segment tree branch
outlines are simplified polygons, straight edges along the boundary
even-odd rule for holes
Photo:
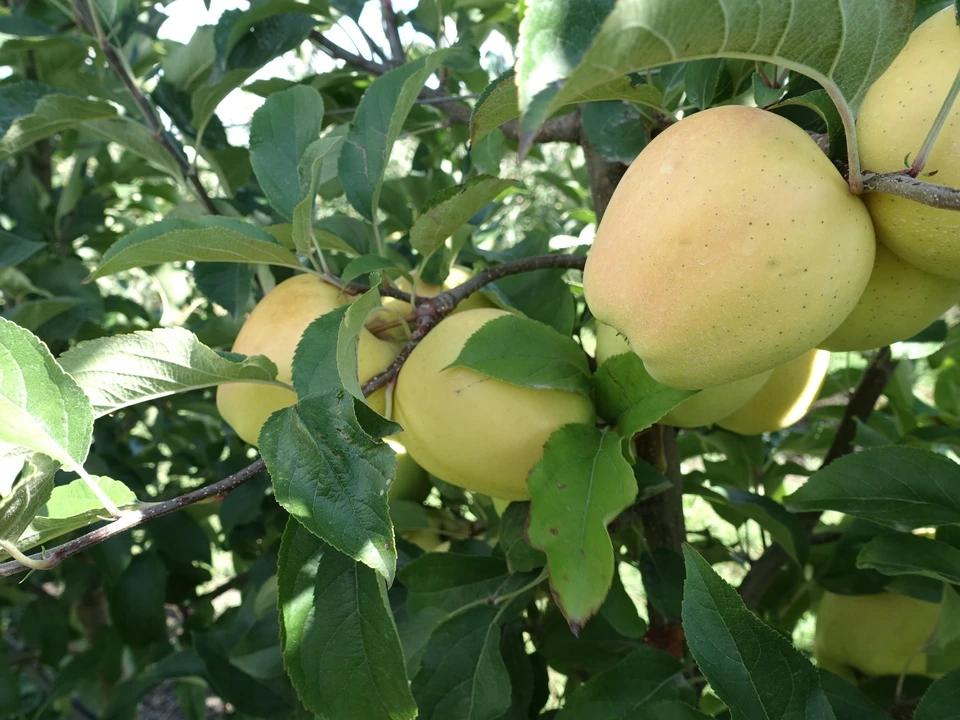
[[[452,312],[459,303],[488,284],[504,277],[525,272],[548,269],[583,269],[586,257],[566,254],[527,257],[486,268],[458,286],[430,298],[416,298],[417,321],[409,341],[391,365],[383,372],[370,378],[361,388],[366,397],[395,379],[406,360],[421,340],[444,318]],[[359,291],[363,286],[351,286]],[[406,301],[411,300],[407,294]]]
[[[840,425],[820,467],[825,467],[837,459],[852,452],[858,421],[863,422],[869,419],[898,362],[892,358],[889,346],[879,350],[872,360],[846,407]],[[758,605],[767,589],[789,558],[782,546],[776,543],[769,547],[751,567],[738,590],[747,607],[753,609]],[[816,525],[822,513],[818,512],[809,512],[798,515],[806,530],[812,530]]]
[[[542,126],[534,138],[534,143],[560,142],[579,143],[581,123],[579,113],[569,113],[562,116],[551,119]],[[389,66],[364,58],[341,47],[332,42],[317,31],[312,31],[309,38],[312,42],[332,58],[342,60],[346,64],[378,76],[390,70]],[[461,98],[449,95],[440,89],[424,88],[419,94],[418,98],[428,101],[445,114],[453,124],[469,126],[472,113],[471,108],[465,104]],[[518,142],[520,134],[519,122],[514,118],[499,127],[506,137]]]
[[[150,504],[143,509],[125,512],[118,519],[55,548],[50,553],[36,553],[29,558],[41,569],[51,569],[64,560],[77,554],[114,536],[120,534],[149,520],[174,512],[192,504],[227,494],[259,474],[266,467],[263,459],[258,459],[243,469],[224,479],[167,501]],[[0,564],[0,577],[10,576],[31,569],[16,560]]]
[[[877,173],[867,172],[863,173],[864,193],[875,192],[880,192],[898,196],[939,209],[960,210],[960,188],[956,188],[924,181],[909,175],[909,169],[901,172],[887,173]]]
[[[391,52],[391,61],[394,66],[402,65],[406,61],[406,57],[399,34],[398,21],[391,0],[381,0],[382,22],[384,32],[390,46]]]
[[[102,29],[89,0],[73,0],[77,24],[95,37],[110,69],[123,83],[135,101],[155,139],[175,161],[184,177],[192,187],[197,197],[209,213],[215,215],[220,214],[201,182],[195,168],[186,157],[181,146],[164,127],[153,104],[136,82],[134,75],[125,60],[109,42]]]

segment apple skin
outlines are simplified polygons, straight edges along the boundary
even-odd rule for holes
[[[528,500],[527,476],[542,455],[544,443],[555,430],[568,423],[594,423],[596,418],[592,402],[585,395],[557,390],[541,390],[510,385],[462,367],[447,368],[456,359],[467,340],[486,323],[509,313],[495,309],[474,309],[451,315],[440,322],[415,348],[399,373],[394,395],[394,418],[403,428],[402,441],[413,458],[430,473],[449,483],[484,494],[509,500]]]
[[[867,284],[873,265],[876,243],[868,212],[824,153],[802,129],[783,118],[756,108],[725,106],[699,112],[675,124],[656,137],[633,162],[616,189],[599,227],[583,273],[586,302],[595,316],[624,334],[655,380],[678,389],[703,389],[757,375],[802,355],[827,338],[852,311]]]
[[[825,591],[819,605],[814,647],[814,652],[818,665],[850,679],[855,677],[855,671],[861,674],[872,676],[901,674],[910,658],[925,642],[935,626],[940,610],[940,604],[926,602],[892,592],[869,595],[840,595]],[[927,674],[927,656],[920,654],[909,663],[909,674]]]
[[[295,350],[306,328],[319,317],[349,302],[339,289],[311,274],[300,274],[280,283],[259,302],[241,328],[232,348],[233,352],[249,355],[266,355],[278,366],[277,380],[292,383],[292,364]],[[251,383],[228,383],[218,386],[216,398],[218,410],[223,418],[245,442],[256,447],[261,426],[271,414],[296,403],[297,397],[293,391],[272,385]],[[399,352],[399,345],[379,339],[364,329],[359,339],[358,358],[359,379],[363,382],[387,368]],[[385,395],[382,389],[368,397],[369,405],[382,415],[385,411]]]
[[[929,273],[908,263],[881,244],[877,248],[874,270],[862,297],[852,312],[838,329],[819,345],[822,349],[834,351],[853,351],[874,349],[910,338],[920,332],[960,300],[960,282]]]
[[[743,379],[705,389],[681,403],[661,418],[660,423],[677,427],[690,428],[709,425],[731,414],[754,396],[766,382],[772,371],[768,371]],[[609,325],[599,322],[597,333],[596,360],[601,364],[611,356],[632,352],[625,338]]]
[[[863,169],[875,172],[893,172],[905,169],[904,158],[913,158],[920,148],[937,115],[960,68],[960,45],[957,41],[957,27],[952,6],[932,16],[918,27],[893,62],[868,90],[857,119],[858,144]],[[960,281],[960,244],[956,241],[960,228],[960,212],[930,207],[898,196],[881,193],[867,193],[864,200],[873,220],[878,240],[906,261],[927,272]],[[960,188],[960,103],[955,103],[932,149],[923,172],[937,171],[929,182]]]
[[[776,431],[791,426],[805,416],[817,398],[826,378],[830,357],[829,351],[815,349],[774,369],[770,377],[755,395],[736,411],[715,423],[720,427],[744,435],[753,435]]]

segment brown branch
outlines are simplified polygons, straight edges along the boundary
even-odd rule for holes
[[[420,341],[445,317],[452,312],[459,303],[488,284],[504,277],[521,273],[547,269],[583,269],[586,258],[582,256],[560,254],[529,257],[507,262],[484,269],[460,285],[430,298],[416,298],[417,321],[409,341],[391,365],[384,371],[372,377],[362,386],[363,394],[367,396],[394,380],[400,372],[404,363]],[[362,286],[350,286],[358,291],[362,291]],[[409,294],[405,298],[409,303]]]
[[[578,143],[580,139],[581,121],[578,113],[569,113],[550,120],[543,124],[534,138],[533,143],[563,142]],[[378,76],[390,70],[390,66],[366,59],[339,46],[332,42],[317,31],[312,31],[308,39],[332,58],[342,60],[346,64]],[[453,124],[469,126],[472,113],[471,108],[465,104],[461,98],[451,96],[440,89],[424,88],[419,94],[418,98],[428,101],[445,114]],[[520,135],[519,120],[513,119],[501,125],[500,129],[507,138],[518,142]]]
[[[820,467],[825,467],[835,460],[852,452],[858,422],[867,421],[897,365],[897,361],[892,358],[889,346],[879,350],[872,360],[846,407],[840,425]],[[781,545],[775,543],[769,547],[752,566],[737,590],[748,608],[755,608],[789,557]],[[822,513],[818,512],[809,512],[798,515],[806,530],[812,530],[816,525]]]
[[[38,553],[29,557],[37,563],[39,569],[51,569],[64,560],[106,540],[154,518],[169,514],[192,504],[227,494],[259,474],[266,467],[263,459],[259,459],[237,472],[222,480],[169,500],[151,504],[143,509],[125,512],[116,520],[59,546],[48,553]],[[0,577],[6,577],[31,569],[17,561],[10,561],[0,565]]]
[[[197,197],[209,213],[215,215],[220,214],[201,182],[196,170],[186,157],[181,146],[164,127],[153,104],[137,83],[135,78],[127,63],[110,43],[104,33],[99,22],[95,16],[89,0],[73,0],[77,24],[95,37],[99,47],[110,69],[123,83],[135,101],[155,139],[175,161],[184,177],[191,185]]]
[[[406,57],[399,34],[398,21],[391,0],[381,0],[382,23],[384,32],[390,46],[391,51],[392,65],[397,66],[401,65],[406,61]]]
[[[960,210],[960,189],[928,182],[909,176],[908,171],[889,173],[880,173],[864,172],[863,177],[863,193],[880,192],[898,196],[939,209]]]

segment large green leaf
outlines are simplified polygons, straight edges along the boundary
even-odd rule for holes
[[[300,159],[298,170],[302,198],[293,210],[292,225],[293,240],[298,253],[305,254],[311,252],[314,244],[351,255],[356,254],[356,249],[332,233],[315,230],[313,226],[314,204],[318,187],[336,177],[339,157],[349,126],[344,124],[336,126],[324,135],[307,146]]]
[[[887,575],[921,575],[950,584],[960,584],[960,549],[944,542],[908,533],[891,533],[878,536],[865,545],[857,559],[857,566],[861,568],[871,568]]]
[[[274,209],[288,219],[293,219],[296,205],[305,197],[308,187],[302,187],[300,163],[308,147],[318,140],[324,112],[323,99],[318,91],[306,85],[296,85],[288,89],[271,95],[253,115],[250,130],[250,160],[260,185]]]
[[[24,239],[14,234],[0,230],[0,268],[17,265],[35,254],[44,247],[44,243]]]
[[[301,399],[298,404],[275,413],[268,419],[260,433],[259,446],[271,476],[277,501],[306,528],[344,554],[369,566],[392,582],[396,564],[394,533],[388,510],[387,486],[395,474],[396,464],[394,453],[387,444],[372,439],[362,429],[355,414],[354,398],[339,389],[326,394],[314,395]]]
[[[498,612],[495,608],[479,606],[447,620],[434,631],[425,649],[418,674],[413,679],[411,687],[419,709],[418,717],[424,720],[496,720],[509,707],[511,699],[510,677],[499,651],[500,629],[496,622]]]
[[[180,261],[262,263],[301,269],[301,264],[295,255],[285,248],[268,232],[250,223],[235,219],[217,216],[193,220],[170,218],[139,228],[111,246],[104,256],[101,264],[91,276],[97,278],[134,268]]]
[[[721,578],[698,552],[689,546],[685,546],[686,581],[684,585],[683,624],[690,650],[700,669],[719,697],[726,704],[735,720],[759,718],[787,717],[806,720],[836,720],[813,665],[796,650],[788,639],[765,624],[746,608],[734,589]]]
[[[116,117],[117,113],[115,107],[104,100],[91,100],[70,95],[56,93],[44,95],[38,99],[35,106],[30,113],[14,120],[0,140],[0,158],[9,156],[27,147],[40,140],[63,130],[77,126],[87,121]]]
[[[850,106],[844,115],[848,142],[855,147],[854,116],[868,88],[899,52],[913,27],[913,4],[892,0],[865,3],[860,0],[622,0],[547,0],[531,4],[524,19],[518,48],[517,81],[525,136],[529,139],[543,121],[572,99],[629,73],[667,64],[712,57],[737,57],[770,62],[796,70],[820,83],[836,103]]]
[[[238,356],[224,357],[202,344],[194,334],[182,328],[162,328],[82,342],[59,358],[60,365],[74,378],[90,399],[96,418],[124,407],[175,393],[213,386],[228,382],[251,382],[284,385],[276,381],[276,365],[265,356],[242,357]]]
[[[614,550],[607,528],[608,523],[633,502],[637,494],[637,485],[632,469],[622,454],[618,435],[608,430],[600,430],[588,425],[570,424],[554,432],[547,441],[542,459],[534,468],[528,480],[532,501],[527,533],[531,546],[546,552],[551,587],[557,603],[575,634],[597,612],[610,588],[615,570]]]
[[[28,331],[0,317],[0,443],[24,447],[47,456],[75,470],[81,469],[89,450],[92,438],[93,415],[89,401],[80,387],[55,361],[46,346]]]
[[[800,510],[834,510],[900,529],[907,529],[960,523],[960,464],[931,451],[908,447],[889,446],[865,450],[839,459],[813,475],[802,488],[784,499],[788,508]]]
[[[957,669],[936,681],[925,694],[914,716],[914,720],[960,720],[960,669]]]
[[[444,49],[414,60],[386,73],[376,80],[364,94],[356,112],[339,159],[340,178],[348,200],[355,209],[368,220],[372,220],[378,207],[384,172],[394,144],[406,118],[425,82],[453,49]]]
[[[388,718],[392,720],[412,720],[418,713],[409,686],[399,638],[387,605],[383,582],[373,571],[338,552],[308,531],[291,518],[284,533],[279,557],[278,586],[284,664],[306,708],[328,717],[349,720]]]

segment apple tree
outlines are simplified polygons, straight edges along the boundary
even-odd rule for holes
[[[938,0],[261,0],[232,7],[132,0],[6,0],[0,12],[0,716],[15,718],[321,718],[325,720],[620,720],[957,718],[960,695],[960,185],[960,3]],[[171,25],[203,12],[192,36],[171,40]]]

